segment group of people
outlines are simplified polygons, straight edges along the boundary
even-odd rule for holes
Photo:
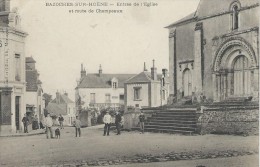
[[[109,136],[110,127],[112,122],[112,118],[110,114],[109,115],[109,111],[107,111],[105,116],[103,117],[103,121],[105,125],[104,126],[104,131],[103,136]],[[117,132],[117,135],[120,135],[121,133],[122,121],[122,117],[118,111],[117,110],[115,117],[115,124]],[[141,111],[141,114],[139,116],[140,132],[143,133],[144,133],[144,129],[145,115],[144,116],[143,111]]]
[[[104,132],[103,136],[107,136],[105,135],[109,136],[110,127],[112,122],[112,118],[110,114],[109,115],[109,111],[106,111],[106,115],[104,115],[103,121],[105,125],[104,128]],[[116,111],[115,120],[115,124],[117,131],[117,135],[120,135],[121,134],[122,118],[118,111]]]
[[[53,125],[53,120],[49,113],[47,113],[47,115],[44,120],[44,124],[46,129],[46,135],[47,139],[50,138],[54,138],[52,129]],[[104,131],[103,136],[109,136],[110,129],[112,121],[112,118],[108,111],[107,111],[103,118],[104,126]],[[122,122],[122,118],[121,114],[117,111],[116,110],[115,119],[115,124],[117,132],[117,135],[120,135],[121,133]],[[75,135],[76,137],[80,137],[81,135],[81,121],[80,121],[78,116],[76,116],[76,119],[73,124],[74,124],[75,130]],[[144,133],[144,127],[145,117],[142,111],[141,110],[141,114],[139,116],[140,132],[143,133]],[[28,130],[29,118],[25,115],[22,120],[22,121],[24,125],[24,133],[28,133]],[[61,114],[58,119],[60,125],[60,129],[64,129],[63,123],[64,119]]]

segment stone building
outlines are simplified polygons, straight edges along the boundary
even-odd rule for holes
[[[26,89],[25,98],[26,110],[26,114],[30,117],[36,115],[37,115],[38,118],[38,120],[43,113],[43,110],[45,106],[41,103],[43,103],[43,90],[41,85],[42,83],[39,78],[39,74],[35,66],[36,62],[32,57],[26,57]]]
[[[123,108],[125,95],[124,94],[124,84],[127,79],[135,75],[131,74],[108,74],[102,73],[102,69],[100,65],[100,67],[98,73],[91,73],[87,74],[85,68],[84,70],[83,65],[81,65],[81,77],[77,84],[77,87],[75,88],[76,96],[76,102],[77,110],[80,110],[80,108],[84,109],[90,108],[94,108],[99,110],[105,108],[112,108],[116,109],[122,107]]]
[[[20,17],[16,8],[13,8],[12,4],[10,0],[0,0],[0,133],[6,133],[15,132],[22,129],[22,125],[21,120],[23,116],[26,112],[25,101],[26,82],[25,73],[25,38],[28,34],[22,30],[20,24]]]
[[[167,100],[169,93],[169,87],[167,69],[163,69],[162,72],[162,76],[161,74],[157,74],[157,68],[155,67],[154,60],[153,61],[153,67],[151,68],[151,72],[148,72],[144,64],[144,71],[128,79],[125,83],[125,110],[129,107],[145,108],[150,107],[156,107],[161,106],[167,104]]]
[[[57,90],[56,94],[56,98],[50,102],[48,104],[46,108],[49,113],[54,116],[58,117],[61,115],[63,116],[64,120],[64,125],[68,125],[71,126],[75,120],[76,114],[75,106],[75,102],[71,100],[68,96],[68,93],[60,94]],[[58,122],[55,123],[58,124]]]
[[[195,12],[180,20],[166,27],[169,29],[169,65],[170,87],[170,94],[179,100],[185,97],[195,97],[199,102],[202,96],[208,100],[217,101],[222,101],[227,99],[240,97],[252,99],[257,101],[259,96],[258,78],[259,72],[259,4],[258,0],[220,0],[216,1],[210,0],[201,0]]]

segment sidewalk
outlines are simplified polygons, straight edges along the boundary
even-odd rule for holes
[[[15,133],[11,133],[5,134],[0,133],[0,137],[18,137],[31,136],[36,135],[45,134],[45,129],[36,129],[38,130],[33,130],[28,133],[19,132]]]

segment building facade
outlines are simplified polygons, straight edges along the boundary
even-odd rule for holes
[[[26,112],[25,99],[26,84],[25,73],[25,39],[27,35],[21,28],[20,23],[20,17],[16,8],[13,8],[9,0],[1,0],[0,3],[0,133],[6,133],[15,132],[22,129],[21,121],[23,116]]]
[[[124,94],[124,82],[129,78],[135,75],[131,74],[106,74],[102,73],[102,70],[101,65],[98,73],[94,73],[86,74],[86,70],[84,69],[82,64],[81,69],[81,77],[79,82],[77,83],[77,87],[75,88],[76,96],[76,100],[77,110],[91,108],[101,109],[106,108],[114,108],[114,109],[118,108],[123,107],[125,95]]]
[[[35,66],[36,62],[32,57],[26,57],[26,87],[25,98],[26,110],[26,114],[30,117],[37,115],[38,118],[38,120],[43,113],[43,110],[45,106],[41,103],[43,103],[43,90],[41,85],[42,83],[39,78],[39,74]]]
[[[235,97],[247,97],[257,101],[259,96],[259,81],[258,83],[259,75],[259,4],[258,0],[221,0],[217,1],[201,0],[196,11],[184,18],[168,26],[169,32],[169,65],[170,87],[170,94],[178,99],[189,96],[195,96],[199,101],[202,94],[207,100],[220,101]]]
[[[144,71],[136,75],[129,79],[125,82],[125,92],[124,90],[125,98],[125,110],[127,110],[127,108],[139,108],[156,107],[161,106],[167,104],[167,100],[169,93],[169,86],[167,70],[165,69],[162,70],[162,75],[158,75],[157,73],[157,69],[154,65],[154,63],[153,62],[153,67],[151,68],[151,72],[148,72],[144,64]]]
[[[48,112],[49,113],[53,116],[60,117],[58,116],[62,115],[64,119],[64,125],[66,125],[71,126],[75,120],[76,114],[75,106],[75,102],[71,100],[68,96],[68,93],[66,93],[62,94],[57,91],[56,94],[56,98],[50,102],[48,104],[46,108]],[[58,124],[58,122],[55,123]]]

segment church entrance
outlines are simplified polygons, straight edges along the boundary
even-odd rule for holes
[[[250,67],[249,64],[248,58],[243,55],[241,55],[237,57],[234,63],[233,69],[234,71],[234,94],[235,96],[239,96],[250,95],[251,93],[251,73],[249,67]]]
[[[249,98],[250,96],[254,98],[258,98],[258,75],[259,67],[257,66],[257,62],[254,50],[252,48],[243,38],[238,37],[234,37],[226,40],[217,51],[215,57],[213,67],[213,77],[212,75],[214,86],[214,100],[219,101],[233,99],[240,99]]]
[[[191,96],[192,94],[192,80],[191,71],[189,69],[185,69],[183,73],[183,84],[184,92],[184,96]]]

